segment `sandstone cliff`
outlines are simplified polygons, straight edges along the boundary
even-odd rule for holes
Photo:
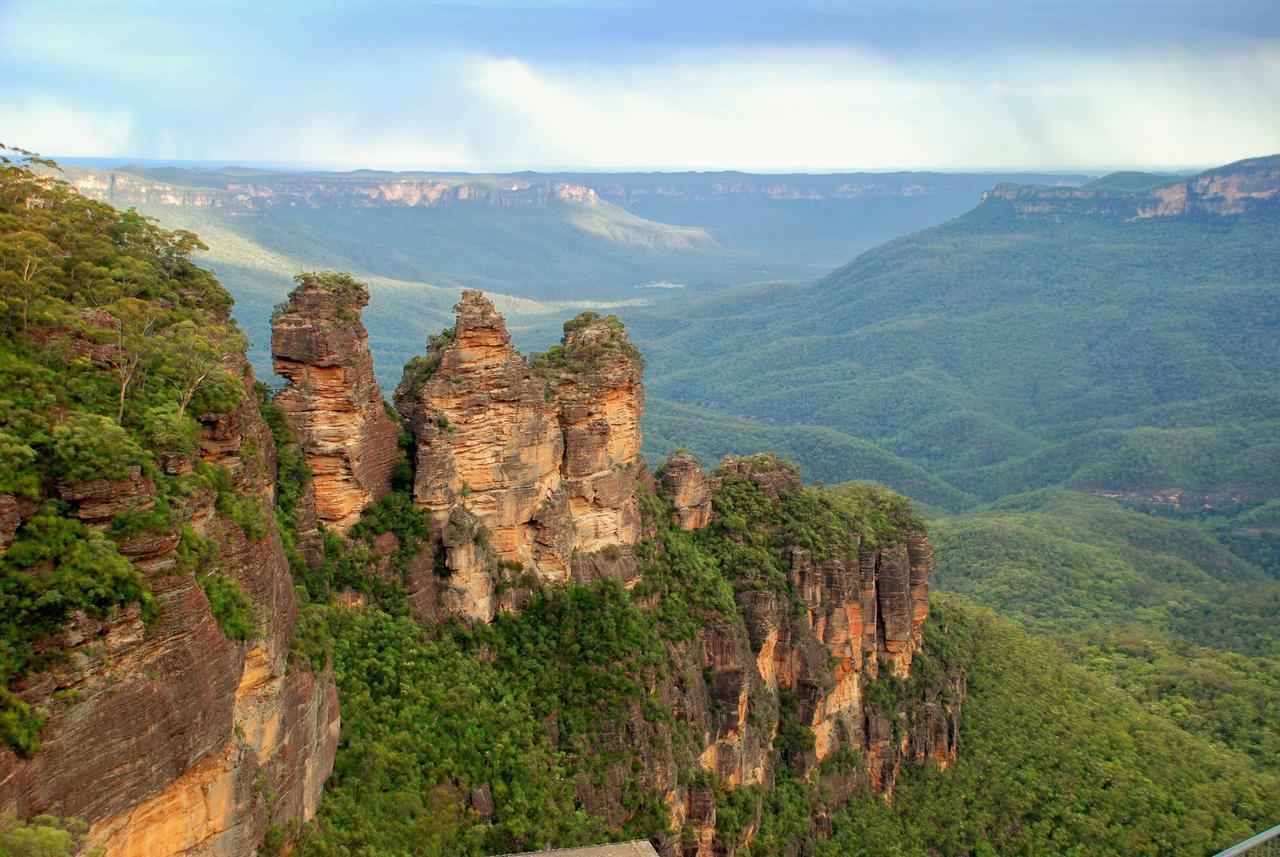
[[[1006,208],[1021,219],[1060,219],[1068,215],[1132,221],[1155,218],[1195,216],[1230,217],[1259,212],[1280,210],[1280,155],[1242,161],[1209,170],[1187,179],[1172,177],[1162,183],[1158,177],[1139,175],[1133,180],[1156,186],[1135,190],[1126,186],[1125,174],[1110,176],[1080,187],[1054,187],[1002,184],[982,196],[985,203]]]
[[[600,201],[594,190],[580,182],[546,177],[535,180],[507,175],[496,181],[470,180],[460,176],[392,173],[310,174],[301,173],[241,175],[230,172],[203,172],[195,185],[177,184],[149,176],[145,171],[107,170],[70,167],[67,178],[83,195],[124,208],[143,205],[208,208],[239,212],[260,211],[276,207],[405,208],[492,205],[513,206],[567,203],[590,206]]]
[[[314,513],[318,521],[345,534],[366,506],[386,495],[391,490],[391,474],[398,458],[398,426],[387,413],[374,374],[367,333],[359,317],[369,298],[367,288],[346,275],[305,274],[272,319],[272,350],[275,371],[290,382],[276,399],[292,429],[298,434],[314,483]]]
[[[902,764],[931,757],[944,767],[954,760],[964,678],[944,671],[911,681],[913,663],[923,648],[922,627],[928,616],[927,581],[935,563],[927,535],[908,528],[893,542],[870,548],[852,532],[849,554],[815,557],[810,549],[784,545],[779,549],[786,580],[771,585],[734,579],[738,614],[702,623],[695,643],[672,653],[685,676],[681,686],[666,689],[678,713],[701,733],[697,762],[724,786],[772,785],[779,765],[791,765],[800,776],[817,776],[837,805],[863,786],[889,796]],[[757,497],[785,515],[795,513],[803,489],[797,471],[768,455],[726,460],[716,469],[717,481],[740,496]],[[691,827],[698,832],[693,843],[667,843],[664,852],[699,856],[725,853],[750,840],[750,827],[736,843],[716,833],[714,790],[667,783],[657,783],[666,790],[673,828]],[[659,470],[667,477],[660,484],[680,526],[690,526],[676,504],[689,482],[708,479],[685,453]],[[658,773],[679,767],[678,753],[651,766]],[[737,538],[711,519],[705,522],[717,538]],[[745,572],[729,566],[723,569],[730,576]],[[764,521],[751,523],[754,529],[774,526]]]
[[[514,350],[503,319],[480,292],[466,290],[457,309],[457,326],[432,340],[427,354],[410,362],[395,396],[397,407],[409,423],[416,442],[413,500],[430,515],[434,533],[445,549],[450,608],[469,618],[487,622],[499,606],[495,597],[499,584],[530,573],[539,583],[560,583],[603,576],[630,578],[636,565],[625,548],[639,538],[639,513],[634,491],[639,471],[639,419],[644,407],[639,358],[617,320],[587,315],[567,324],[564,343],[531,363]]]
[[[51,669],[25,678],[16,689],[28,705],[48,710],[39,750],[30,760],[0,750],[0,814],[53,814],[84,819],[109,857],[191,854],[252,855],[271,825],[287,828],[314,815],[333,762],[339,727],[338,701],[332,675],[287,668],[289,643],[296,615],[293,584],[278,533],[269,526],[275,468],[273,438],[258,414],[252,374],[239,357],[246,393],[234,412],[202,414],[196,454],[167,462],[173,472],[188,472],[208,464],[230,473],[229,486],[256,507],[264,525],[249,531],[219,512],[218,493],[208,488],[188,498],[180,514],[187,527],[216,545],[218,572],[234,579],[253,602],[259,631],[254,639],[239,644],[223,636],[196,576],[204,571],[185,562],[178,529],[164,534],[143,533],[120,548],[142,571],[160,607],[158,619],[146,623],[135,605],[102,621],[79,614],[50,644],[66,649],[67,657]],[[137,472],[129,481],[61,485],[58,492],[78,519],[103,528],[119,510],[155,504],[155,487]]]

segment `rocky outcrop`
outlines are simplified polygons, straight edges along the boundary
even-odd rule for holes
[[[669,458],[655,475],[659,490],[674,506],[674,523],[687,530],[701,529],[710,523],[712,511],[712,496],[718,482],[707,475],[698,462],[691,454],[681,451]]]
[[[275,371],[290,382],[276,399],[293,431],[298,435],[314,484],[314,517],[321,523],[345,534],[358,519],[363,508],[390,492],[392,473],[398,457],[398,426],[387,413],[374,375],[367,334],[359,315],[370,299],[366,288],[346,275],[304,274],[284,305],[278,308],[272,320],[272,349]]]
[[[431,341],[428,353],[409,363],[395,397],[398,410],[407,419],[415,440],[414,501],[430,515],[435,536],[443,544],[452,607],[470,619],[488,621],[498,606],[494,598],[499,583],[532,573],[541,584],[607,577],[631,579],[636,565],[625,548],[639,538],[639,508],[634,492],[641,466],[639,420],[643,407],[640,359],[618,320],[586,314],[567,324],[563,343],[531,362],[514,350],[503,319],[479,291],[465,291],[457,308],[456,327]]]
[[[48,710],[39,750],[30,760],[0,750],[0,813],[30,816],[41,812],[84,819],[109,857],[191,854],[251,855],[272,823],[282,827],[314,815],[336,751],[339,715],[333,675],[287,668],[288,647],[296,614],[293,584],[279,536],[272,527],[250,540],[240,525],[218,514],[213,490],[190,497],[181,512],[183,523],[218,545],[218,571],[236,580],[255,605],[260,634],[250,643],[235,643],[222,634],[194,572],[177,562],[178,533],[145,534],[122,543],[119,549],[141,569],[160,608],[159,617],[148,624],[135,606],[101,620],[79,614],[51,641],[68,655],[50,670],[27,677],[13,688],[31,707]],[[229,472],[235,488],[260,507],[266,521],[272,513],[274,450],[271,433],[258,415],[251,372],[241,365],[247,393],[233,413],[202,415],[198,457]],[[144,508],[155,502],[155,486],[137,472],[124,482],[58,486],[58,493],[76,517],[101,528],[120,508]]]
[[[1209,170],[1187,179],[1170,175],[1167,180],[1143,174],[1116,174],[1080,187],[1052,187],[1003,183],[983,195],[984,202],[991,206],[1002,207],[1022,219],[1059,219],[1072,216],[1133,221],[1155,218],[1195,216],[1232,217],[1255,213],[1280,211],[1280,155],[1241,161]]]
[[[922,627],[928,616],[928,578],[936,563],[926,534],[905,528],[897,542],[871,547],[855,534],[849,555],[817,557],[807,548],[793,546],[782,550],[786,587],[733,578],[734,567],[723,570],[733,580],[740,623],[732,617],[703,618],[696,641],[671,653],[675,683],[665,690],[677,716],[702,736],[692,764],[714,774],[721,787],[772,786],[779,765],[789,765],[801,776],[818,777],[832,806],[865,787],[889,796],[903,764],[931,758],[944,767],[954,761],[964,687],[963,675],[945,672],[917,695],[904,696],[914,661],[924,647]],[[750,826],[736,842],[725,841],[716,831],[714,791],[661,783],[661,772],[682,763],[657,752],[645,761],[666,794],[672,829],[685,829],[684,840],[664,843],[663,853],[702,857],[729,853],[751,838]],[[770,456],[725,459],[713,477],[731,487],[749,486],[762,500],[775,507],[803,488],[798,471]],[[670,502],[685,495],[681,486],[711,481],[686,453],[659,468],[661,492]],[[649,745],[661,746],[660,737],[646,736]]]

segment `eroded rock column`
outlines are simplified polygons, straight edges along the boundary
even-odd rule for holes
[[[318,521],[345,534],[358,519],[364,507],[388,494],[398,454],[398,427],[386,411],[374,373],[361,313],[370,298],[366,287],[344,274],[308,274],[299,276],[299,285],[272,319],[272,348],[275,371],[290,381],[277,399],[292,429],[299,435],[307,463],[314,475],[315,515]]]

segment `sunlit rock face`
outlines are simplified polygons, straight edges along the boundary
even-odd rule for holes
[[[1170,176],[1166,184],[1153,177],[1160,186],[1148,189],[1134,190],[1113,183],[1091,184],[1080,187],[1054,187],[1002,183],[982,196],[988,207],[1005,208],[1021,219],[1061,220],[1065,217],[1081,217],[1132,221],[1174,217],[1207,217],[1214,219],[1280,211],[1280,155],[1241,161],[1212,169],[1188,178]]]
[[[383,397],[374,376],[367,335],[360,316],[369,299],[367,288],[341,275],[305,275],[286,303],[279,308],[272,322],[272,348],[275,371],[290,382],[276,399],[301,443],[314,483],[314,514],[317,521],[344,534],[357,521],[363,508],[390,492],[391,475],[397,461],[399,429],[384,407]]]
[[[297,612],[291,573],[276,529],[250,541],[237,523],[217,514],[214,491],[189,498],[183,513],[192,529],[218,544],[219,571],[236,580],[255,605],[260,634],[252,642],[234,643],[221,633],[194,573],[177,564],[178,533],[144,534],[121,545],[121,550],[144,574],[161,610],[153,624],[146,624],[135,606],[98,621],[80,613],[58,634],[67,659],[13,688],[30,706],[48,710],[39,751],[29,760],[0,750],[0,815],[52,814],[83,819],[108,857],[152,857],[183,854],[253,855],[271,823],[284,828],[314,816],[336,752],[339,723],[338,699],[332,675],[287,666],[289,642]],[[272,516],[275,464],[273,436],[258,414],[252,372],[241,362],[247,395],[232,413],[200,415],[199,451],[174,467],[190,468],[196,457],[227,469],[236,488],[260,505],[265,521]],[[155,488],[145,476],[136,474],[121,483],[96,482],[56,486],[59,497],[89,526],[105,526],[119,508],[146,508],[155,501]]]
[[[504,320],[480,291],[467,290],[458,305],[455,328],[432,341],[427,354],[410,362],[395,396],[398,410],[408,421],[415,440],[414,501],[430,514],[438,538],[454,533],[445,555],[455,606],[468,618],[487,621],[500,606],[494,596],[497,585],[532,573],[542,584],[607,577],[632,580],[636,565],[626,548],[639,539],[639,511],[635,490],[641,466],[639,421],[644,405],[640,358],[619,322],[588,314],[568,323],[562,344],[530,361],[514,350]],[[473,521],[473,550],[457,542],[459,508]]]

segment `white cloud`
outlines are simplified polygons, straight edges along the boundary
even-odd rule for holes
[[[724,47],[708,50],[661,48],[640,60],[560,55],[556,61],[459,53],[457,48],[425,43],[421,50],[310,50],[302,38],[274,45],[266,34],[235,41],[168,26],[147,31],[150,39],[130,40],[133,19],[98,15],[115,29],[107,33],[56,22],[46,31],[33,14],[11,15],[0,29],[0,68],[7,96],[0,104],[0,140],[54,154],[287,162],[325,162],[397,168],[496,170],[529,168],[814,170],[928,168],[1176,167],[1216,163],[1280,149],[1280,44],[1265,40],[1209,46],[1146,46],[1119,54],[1062,51],[1027,53],[998,48],[932,60],[849,49]]]
[[[517,130],[502,137],[503,147],[484,145],[477,156],[544,166],[784,169],[989,168],[1112,165],[1176,166],[1218,162],[1280,149],[1280,54],[1273,45],[1253,51],[1155,53],[1108,59],[1089,56],[990,57],[982,64],[1002,71],[995,83],[980,69],[899,68],[887,61],[864,55],[807,52],[712,56],[626,68],[590,66],[537,67],[517,59],[476,59],[470,79],[476,116],[494,115]]]
[[[84,156],[110,156],[138,149],[133,112],[126,109],[92,107],[60,101],[55,94],[25,92],[12,93],[0,102],[0,142],[44,153],[71,153]]]

